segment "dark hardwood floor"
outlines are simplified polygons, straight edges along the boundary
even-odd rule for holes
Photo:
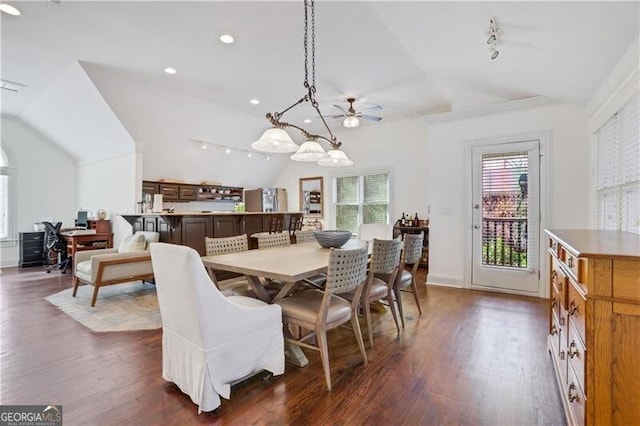
[[[44,297],[72,286],[70,275],[48,274],[37,268],[7,268],[0,271],[0,404],[63,404],[64,425],[106,424],[285,424],[306,425],[409,424],[561,425],[565,423],[546,345],[548,302],[541,299],[436,287],[421,287],[422,316],[418,316],[411,295],[405,297],[406,327],[398,336],[390,313],[379,314],[375,332],[375,349],[368,352],[370,362],[366,367],[362,364],[352,331],[345,328],[329,333],[333,392],[326,391],[319,354],[305,350],[311,363],[303,369],[287,365],[285,374],[268,380],[254,379],[233,388],[230,400],[224,400],[219,411],[198,415],[196,406],[173,385],[161,378],[161,331],[93,333],[47,302]]]

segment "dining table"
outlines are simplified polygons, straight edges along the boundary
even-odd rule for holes
[[[329,263],[330,249],[321,247],[316,241],[307,243],[295,244],[286,246],[260,249],[202,257],[202,262],[208,270],[223,270],[245,275],[257,297],[268,303],[273,303],[288,295],[295,286],[307,279],[326,272]],[[304,366],[309,362],[299,346],[286,344],[285,351],[288,361],[298,366]],[[265,280],[273,280],[283,282],[284,286],[274,297],[270,297],[264,286]],[[360,248],[365,243],[358,240],[352,239],[339,248],[346,249]],[[211,274],[214,280],[216,274]]]

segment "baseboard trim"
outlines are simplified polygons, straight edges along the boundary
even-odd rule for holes
[[[427,274],[426,284],[447,287],[460,288],[464,287],[461,279],[451,277],[437,276],[431,274]]]

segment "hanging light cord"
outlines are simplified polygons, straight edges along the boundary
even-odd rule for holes
[[[341,147],[342,143],[337,140],[319,109],[318,103],[315,97],[316,90],[315,81],[315,0],[304,0],[305,9],[304,34],[304,67],[305,73],[303,85],[307,90],[307,94],[287,108],[280,112],[271,113],[267,113],[266,117],[274,127],[282,128],[291,127],[296,129],[302,133],[305,137],[311,140],[315,140],[322,139],[329,143],[333,149],[337,149]],[[314,108],[329,134],[330,138],[325,137],[321,135],[313,134],[298,126],[287,122],[280,121],[280,119],[287,111],[304,102],[310,102],[313,108]],[[309,8],[311,12],[311,84],[309,84],[308,75],[308,67],[309,45],[308,41],[309,35],[309,27],[308,22]]]

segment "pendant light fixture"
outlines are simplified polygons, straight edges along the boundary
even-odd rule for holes
[[[315,0],[304,0],[304,66],[305,72],[303,85],[307,93],[296,102],[280,112],[267,113],[266,117],[273,127],[266,130],[260,138],[251,144],[252,148],[258,151],[274,153],[294,153],[290,158],[295,161],[318,161],[319,165],[334,166],[345,166],[354,164],[341,149],[342,143],[334,136],[318,106],[318,102],[315,98],[316,91],[315,80]],[[313,134],[301,127],[281,120],[284,114],[298,105],[305,102],[309,102],[321,120],[329,136]],[[295,144],[285,129],[292,128],[300,132],[307,140],[300,146]],[[320,144],[320,140],[326,143],[332,148],[327,154]],[[311,51],[311,81],[309,77],[309,47]],[[309,14],[311,22],[309,26]]]

